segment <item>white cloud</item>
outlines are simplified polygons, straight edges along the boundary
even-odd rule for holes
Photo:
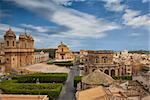
[[[6,32],[9,28],[10,26],[12,30],[15,30],[15,32],[22,32],[26,31],[22,28],[16,27],[6,24],[4,24],[0,23],[0,31],[2,32]]]
[[[87,0],[51,0],[54,2],[59,5],[71,6],[72,4],[72,2],[82,2]]]
[[[126,7],[126,5],[122,4],[121,3],[122,0],[101,0],[104,1],[106,4],[103,6],[109,11],[113,11],[118,12],[123,11]]]
[[[53,31],[50,27],[46,26],[37,26],[29,24],[22,24],[20,25],[28,30],[33,30],[37,32],[41,32],[45,33],[49,32],[53,32]]]
[[[46,0],[43,1],[39,0],[29,0],[25,2],[22,2],[25,0],[13,0],[14,2],[20,6],[30,10],[44,16],[45,17],[50,21],[55,23],[59,25],[67,27],[68,29],[70,29],[65,32],[60,32],[60,33],[65,35],[72,36],[89,37],[100,37],[104,36],[105,32],[111,30],[120,28],[120,26],[115,23],[105,21],[104,19],[99,19],[92,15],[81,12],[76,10],[63,7],[56,4],[50,1]]]
[[[30,33],[33,37],[34,38],[36,47],[41,48],[41,47],[44,48],[48,48],[48,47],[52,48],[56,48],[57,46],[60,42],[61,41],[65,42],[66,43],[72,47],[70,48],[82,47],[83,45],[81,43],[82,39],[74,37],[72,37],[64,35],[55,34],[51,35],[45,34],[46,33],[41,31],[39,32],[36,30],[28,29],[27,32],[28,35]],[[18,27],[11,26],[7,24],[4,24],[0,23],[0,38],[1,36],[0,40],[3,41],[3,37],[5,33],[9,28],[10,26],[11,28],[16,34],[18,40],[19,34],[21,34],[21,33],[26,31],[24,30],[26,29],[22,28],[22,26],[29,26],[36,29],[36,28],[40,27],[41,28],[45,28],[41,26],[37,26],[25,24],[21,24],[21,27]]]
[[[121,27],[115,23],[111,22],[109,22],[103,19],[97,18],[95,16],[85,13],[69,8],[66,8],[55,2],[50,0],[42,0],[44,1],[38,0],[26,0],[26,2],[23,1],[25,0],[7,0],[14,3],[15,3],[19,6],[29,10],[38,14],[46,18],[51,22],[55,23],[59,26],[62,27],[66,27],[65,33],[64,31],[58,31],[58,33],[57,34],[53,34],[51,35],[46,33],[48,30],[48,32],[51,31],[51,27],[45,26],[37,26],[29,24],[22,24],[21,27],[25,27],[31,31],[30,33],[32,34],[35,40],[36,46],[37,47],[55,47],[61,42],[59,41],[63,41],[71,46],[71,48],[75,48],[80,47],[78,48],[85,46],[86,44],[83,45],[83,42],[85,37],[92,38],[98,38],[106,36],[106,32],[111,30],[118,29]],[[80,0],[75,0],[78,1],[82,1]],[[15,28],[14,31],[16,31]]]
[[[150,2],[150,0],[142,0],[142,3],[146,3]]]
[[[140,33],[132,33],[128,35],[132,37],[136,36],[140,36],[142,34]]]
[[[138,27],[145,26],[146,27],[150,27],[150,19],[149,14],[141,15],[140,16],[140,11],[130,10],[132,9],[126,9],[125,13],[122,18],[124,20],[124,24],[129,26]]]

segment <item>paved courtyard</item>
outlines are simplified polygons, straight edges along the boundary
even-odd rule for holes
[[[45,63],[40,63],[36,64],[28,66],[23,67],[20,69],[25,69],[29,71],[38,72],[51,73],[69,73],[70,69],[62,66],[61,67],[56,65],[49,65]]]

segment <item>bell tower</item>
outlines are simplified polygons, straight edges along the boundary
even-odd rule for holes
[[[15,31],[14,33],[10,27],[6,32],[4,36],[4,40],[5,50],[4,49],[5,53],[5,59],[6,61],[5,66],[5,70],[6,72],[10,72],[14,67],[17,67],[17,58],[16,49],[17,51],[16,44],[16,36]]]
[[[16,48],[16,35],[15,34],[11,29],[10,27],[8,31],[7,30],[4,36],[5,43],[5,47],[8,48]]]

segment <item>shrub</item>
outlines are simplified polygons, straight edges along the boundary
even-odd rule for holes
[[[72,61],[55,61],[52,63],[72,63]]]
[[[0,87],[4,93],[13,94],[29,94],[36,95],[40,94],[45,95],[49,95],[47,96],[51,99],[49,100],[53,99],[52,100],[57,98],[59,95],[61,91],[63,84],[59,84],[61,83],[57,84],[43,83],[39,84],[27,83],[29,84],[23,83],[14,83],[17,81],[13,80],[10,80],[12,81],[4,81],[0,83]]]
[[[81,82],[82,76],[75,76],[74,79],[74,87],[76,88],[78,83]]]
[[[73,66],[73,63],[55,63],[55,65],[62,66]]]
[[[50,61],[46,64],[54,64],[60,66],[73,66],[73,62],[71,61]]]
[[[73,66],[73,62],[71,61],[56,61],[52,63],[56,64],[54,65],[63,66]]]
[[[132,76],[113,76],[113,79],[118,80],[132,80]]]
[[[68,74],[66,73],[35,73],[37,74],[26,75],[13,77],[12,79],[14,79],[18,81],[20,83],[36,83],[37,79],[38,79],[40,83],[64,83],[67,79]]]
[[[53,61],[48,61],[47,64],[53,64]]]

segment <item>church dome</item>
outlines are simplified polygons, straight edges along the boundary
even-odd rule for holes
[[[4,36],[7,37],[15,37],[16,38],[15,32],[11,30],[11,28],[8,29],[10,30],[7,30]]]

